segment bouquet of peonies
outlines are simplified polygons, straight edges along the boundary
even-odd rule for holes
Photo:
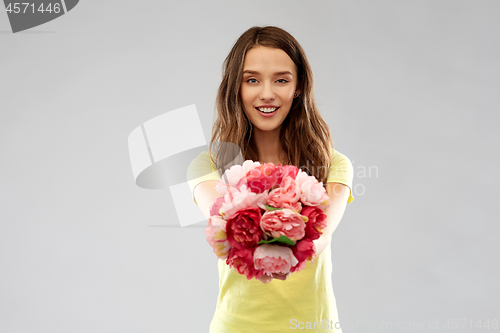
[[[325,211],[329,204],[329,197],[322,183],[312,176],[292,165],[275,165],[271,163],[262,164],[247,159],[242,165],[235,165],[228,169],[216,185],[216,191],[223,196],[217,198],[210,208],[210,216],[205,232],[208,241],[219,259],[225,259],[227,264],[248,279],[258,278],[265,274],[270,276],[274,273],[286,274],[290,272],[298,272],[304,268],[306,260],[313,262],[316,252],[313,240],[318,239],[327,223]]]

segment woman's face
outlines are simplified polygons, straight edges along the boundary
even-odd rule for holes
[[[243,74],[243,79],[240,90],[240,95],[244,108],[244,112],[254,127],[254,130],[261,131],[279,131],[282,123],[289,113],[295,93],[299,96],[300,91],[296,91],[297,83],[297,71],[296,66],[292,60],[283,50],[279,49],[261,46],[257,46],[250,49],[247,53],[244,61]]]

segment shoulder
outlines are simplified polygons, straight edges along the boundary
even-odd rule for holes
[[[208,151],[202,151],[197,157],[190,162],[188,169],[193,171],[203,169],[201,170],[206,170],[215,171],[215,164],[214,164]]]
[[[330,149],[332,158],[332,163],[331,165],[333,166],[339,163],[345,163],[352,164],[350,160],[347,156],[336,150],[332,148]]]

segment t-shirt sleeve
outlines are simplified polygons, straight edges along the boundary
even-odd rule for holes
[[[353,167],[350,159],[346,156],[335,150],[333,150],[332,164],[330,168],[329,173],[327,180],[327,183],[333,182],[337,183],[341,183],[349,187],[350,191],[347,203],[348,204],[354,200],[354,198],[352,195],[353,173]]]
[[[188,184],[190,188],[194,203],[198,205],[196,200],[194,196],[194,190],[196,186],[202,182],[210,180],[220,180],[219,172],[215,169],[214,165],[210,158],[209,151],[203,151],[189,164],[187,172],[187,176]]]

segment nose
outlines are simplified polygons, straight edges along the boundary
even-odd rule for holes
[[[263,100],[274,100],[275,98],[275,94],[272,87],[272,84],[268,82],[269,83],[265,83],[262,85],[262,89],[260,93],[260,98]]]

